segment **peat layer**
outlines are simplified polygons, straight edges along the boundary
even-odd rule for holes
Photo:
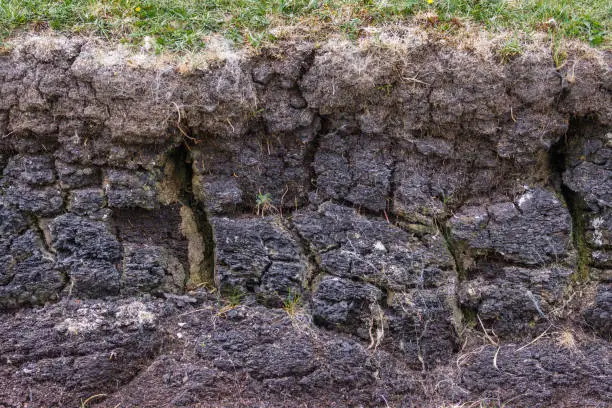
[[[75,38],[24,38],[0,63],[0,407],[100,407],[348,407],[435,407],[472,402],[509,407],[602,407],[612,404],[611,328],[612,298],[612,55],[575,45],[569,48],[566,64],[556,69],[548,46],[535,45],[504,64],[495,58],[494,44],[452,45],[407,32],[370,43],[284,41],[253,55],[220,50],[200,64],[172,63]]]

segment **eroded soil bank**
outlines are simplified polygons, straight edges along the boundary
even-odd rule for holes
[[[603,407],[612,403],[611,328],[612,296],[612,83],[609,54],[575,46],[564,66],[556,69],[549,48],[535,46],[506,64],[496,60],[490,50],[454,46],[407,34],[372,44],[284,42],[255,56],[227,53],[211,56],[200,69],[164,63],[143,55],[131,55],[77,38],[26,38],[0,64],[0,407],[78,407],[85,399],[88,407],[270,407],[295,406],[436,407],[473,402],[506,407]]]

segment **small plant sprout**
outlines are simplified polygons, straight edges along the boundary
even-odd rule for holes
[[[228,312],[238,307],[241,303],[245,294],[238,288],[233,288],[232,292],[227,295],[227,301],[228,303],[221,307],[215,316],[223,316]]]
[[[256,197],[256,211],[257,215],[264,217],[266,212],[270,213],[271,212],[280,212],[272,203],[272,198],[270,193],[262,194],[260,190]]]
[[[354,41],[359,37],[360,29],[361,31],[360,25],[361,27],[362,21],[358,18],[354,18],[341,24],[340,23],[340,28],[347,36],[350,40]]]
[[[244,296],[244,293],[238,288],[234,288],[233,290],[228,297],[229,304],[232,308],[238,306],[241,302]]]
[[[298,309],[302,303],[301,296],[290,288],[286,297],[283,302],[283,308],[287,313],[291,317],[295,316]]]
[[[377,90],[380,91],[384,92],[386,95],[386,96],[390,96],[391,92],[393,88],[393,84],[388,83],[376,87]]]

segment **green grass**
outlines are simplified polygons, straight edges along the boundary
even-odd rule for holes
[[[302,300],[300,294],[293,291],[289,289],[287,296],[283,301],[283,308],[287,314],[291,317],[295,316],[298,310],[302,305]]]
[[[518,37],[512,36],[506,40],[502,46],[498,51],[498,54],[504,63],[508,62],[523,52],[521,41]]]
[[[605,0],[436,0],[431,4],[426,0],[187,0],[0,0],[0,43],[18,29],[42,30],[48,27],[56,31],[93,35],[138,46],[142,45],[146,36],[150,37],[157,50],[183,51],[200,49],[205,46],[208,36],[213,33],[219,33],[239,44],[258,46],[275,38],[271,30],[277,26],[300,23],[308,27],[320,28],[319,33],[341,32],[351,39],[357,39],[362,27],[406,19],[419,12],[426,11],[437,13],[440,22],[444,22],[456,17],[475,22],[492,31],[506,30],[529,31],[550,29],[545,23],[553,17],[557,25],[556,30],[561,36],[580,39],[596,46],[610,44],[609,35],[612,17],[612,2]]]

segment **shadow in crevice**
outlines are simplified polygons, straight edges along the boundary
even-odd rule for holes
[[[178,193],[178,201],[183,206],[182,210],[183,220],[182,226],[183,232],[190,241],[188,251],[190,266],[190,273],[189,284],[195,285],[199,284],[214,285],[215,249],[214,233],[205,204],[194,194],[193,183],[194,173],[191,147],[184,143],[177,147],[168,154],[168,160],[173,163],[174,173],[173,177],[180,187]],[[193,234],[201,236],[202,247],[193,242]],[[187,225],[191,220],[196,224],[191,228]],[[184,216],[186,211],[191,213],[188,217]],[[194,265],[195,261],[199,265]]]
[[[557,193],[563,197],[572,218],[572,240],[578,256],[574,278],[577,280],[584,281],[588,280],[590,273],[590,262],[591,254],[585,238],[585,213],[588,209],[583,197],[577,192],[572,190],[563,180],[563,176],[570,166],[570,159],[571,149],[581,142],[586,129],[592,126],[595,119],[593,118],[572,117],[569,122],[567,134],[551,147],[549,157],[549,165],[551,177],[550,181]]]

